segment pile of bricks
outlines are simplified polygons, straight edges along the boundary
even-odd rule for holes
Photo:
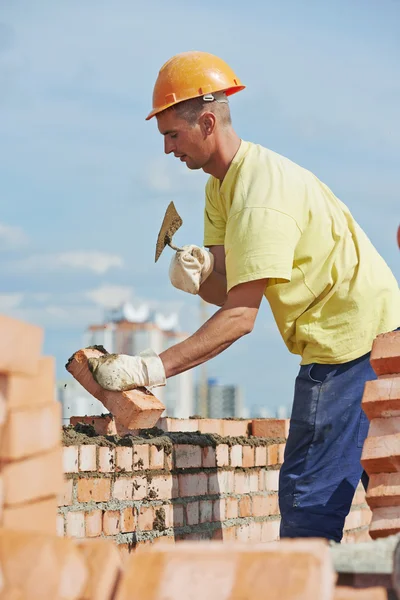
[[[362,459],[363,467],[370,477],[366,499],[373,512],[369,535],[374,539],[400,532],[400,330],[379,336],[375,340],[371,355],[371,364],[379,379],[367,382],[364,393],[362,406],[370,422],[369,433],[363,448]]]
[[[286,540],[260,543],[277,537],[277,476],[285,439],[263,437],[252,443],[247,423],[234,424],[238,429],[246,427],[246,434],[236,438],[221,437],[218,444],[195,444],[190,436],[175,443],[171,431],[168,437],[170,446],[132,436],[133,446],[115,446],[87,443],[62,447],[60,440],[60,409],[54,397],[54,366],[52,358],[41,356],[42,331],[38,328],[0,315],[0,508],[0,600],[163,600],[168,598],[197,600],[264,599],[266,595],[272,600],[383,600],[388,597],[384,588],[355,589],[335,586],[337,579],[328,543],[322,540]],[[192,526],[211,530],[234,531],[235,535],[211,535],[212,539],[229,541],[184,541],[171,545],[163,543],[171,537],[175,507],[182,524],[176,538],[201,539],[199,535],[190,538]],[[158,543],[139,545],[134,553],[119,552],[116,543],[123,522],[129,536],[139,533],[148,543],[155,520]],[[177,426],[172,420],[157,422],[167,430]],[[252,531],[256,532],[258,543],[245,543]],[[106,419],[103,428],[112,427],[113,419]],[[85,539],[80,533],[84,531],[96,539]],[[283,423],[271,422],[270,427],[281,427]],[[57,506],[64,495],[64,500],[57,516]],[[62,460],[68,474],[64,482]],[[272,535],[266,526],[275,523]],[[215,527],[215,516],[223,527]],[[210,433],[198,435],[211,439]]]

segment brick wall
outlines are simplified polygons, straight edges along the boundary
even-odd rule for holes
[[[66,477],[64,495],[59,501],[58,518],[58,534],[79,538],[104,537],[114,540],[123,553],[129,553],[132,549],[156,542],[172,543],[182,540],[234,540],[260,542],[276,540],[279,534],[278,479],[284,451],[288,420],[261,420],[253,424],[243,420],[188,420],[160,419],[157,430],[124,437],[115,436],[112,419],[96,417],[74,420],[79,423],[64,430],[64,469]],[[371,512],[365,503],[364,490],[360,487],[357,491],[351,511],[346,521],[344,541],[351,542],[367,540]],[[249,431],[259,433],[265,437],[248,436]]]

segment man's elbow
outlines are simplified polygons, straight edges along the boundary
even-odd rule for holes
[[[253,331],[255,323],[257,313],[252,310],[246,309],[241,311],[237,318],[237,328],[238,338],[242,337],[249,334]]]

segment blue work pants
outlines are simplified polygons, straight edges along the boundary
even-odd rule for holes
[[[280,533],[281,538],[290,537],[321,537],[340,542],[342,538],[345,519],[349,512],[355,491],[361,478],[365,488],[369,480],[360,463],[363,444],[368,433],[369,421],[360,406],[366,381],[376,379],[367,354],[355,360],[343,364],[329,365],[314,364],[302,366],[295,382],[295,392],[288,439],[279,481],[279,505],[282,519]]]

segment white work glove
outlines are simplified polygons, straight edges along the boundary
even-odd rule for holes
[[[195,245],[183,246],[182,250],[176,252],[172,258],[169,270],[170,281],[174,287],[183,291],[193,294],[198,294],[201,285],[213,271],[214,261],[214,257],[212,253]]]
[[[158,355],[152,350],[148,349],[136,356],[121,354],[105,354],[96,358],[89,358],[88,361],[89,368],[96,382],[103,388],[110,391],[124,391],[131,390],[138,387],[154,387],[166,385],[166,379],[164,367],[162,362]]]

